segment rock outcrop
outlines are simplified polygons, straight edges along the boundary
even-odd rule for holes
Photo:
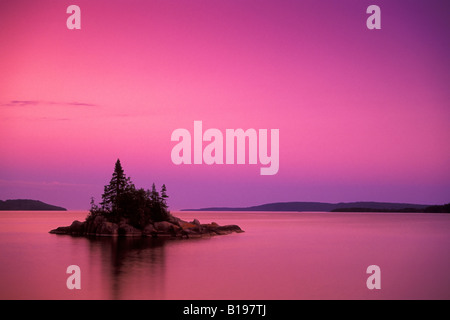
[[[207,224],[201,224],[196,218],[191,222],[184,221],[178,218],[174,217],[169,221],[163,221],[151,222],[141,229],[136,228],[128,223],[128,221],[124,219],[117,223],[110,222],[104,216],[97,216],[97,217],[81,222],[77,220],[73,221],[70,226],[59,227],[50,231],[53,234],[64,234],[76,236],[139,236],[162,237],[194,238],[199,237],[230,234],[234,232],[239,233],[244,232],[238,225],[229,225],[221,226],[214,222]]]

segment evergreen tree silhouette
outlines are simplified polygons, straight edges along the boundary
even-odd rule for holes
[[[163,184],[161,189],[160,196],[160,201],[163,208],[167,208],[167,200],[166,200],[168,197],[167,193],[167,189],[165,185],[166,184]]]
[[[167,197],[167,190],[165,184],[161,189],[161,196],[153,182],[151,190],[137,189],[125,174],[119,159],[117,159],[110,183],[104,187],[104,192],[102,196],[102,201],[98,207],[92,197],[91,202],[91,208],[87,219],[93,219],[99,215],[105,217],[108,221],[116,223],[125,222],[142,229],[145,225],[154,221],[168,221],[172,217],[170,213],[166,201]]]
[[[109,212],[114,212],[116,213],[120,211],[120,203],[119,201],[122,195],[134,188],[134,185],[131,183],[130,178],[127,178],[122,167],[119,159],[117,159],[112,177],[109,184],[104,187],[104,192],[102,196],[102,200],[101,205],[103,210]]]

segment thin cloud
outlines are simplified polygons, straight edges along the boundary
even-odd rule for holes
[[[39,103],[39,101],[23,100],[13,100],[6,103],[2,104],[2,106],[12,107],[14,106],[18,106],[22,107],[27,106],[31,106],[38,105]]]
[[[25,107],[29,106],[50,105],[72,106],[89,107],[98,107],[98,105],[90,103],[76,101],[70,102],[58,102],[54,101],[36,100],[11,100],[11,101],[1,104],[1,106],[10,107]]]
[[[69,187],[78,187],[83,188],[96,186],[98,186],[94,184],[78,183],[71,183],[56,181],[36,181],[14,180],[10,180],[0,179],[0,187],[44,187],[48,188]]]
[[[99,105],[89,103],[77,102],[70,102],[72,103],[67,103],[67,105],[78,106],[96,107]]]
[[[85,119],[95,113],[101,111],[98,105],[92,103],[79,101],[68,101],[63,102],[44,100],[11,100],[6,102],[0,103],[1,119],[4,121],[12,119],[17,119],[33,121],[68,121],[83,118]]]

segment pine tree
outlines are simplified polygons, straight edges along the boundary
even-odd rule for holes
[[[102,200],[101,205],[103,210],[109,212],[118,213],[119,209],[119,201],[121,196],[132,189],[134,189],[134,185],[131,183],[130,178],[127,178],[122,167],[119,158],[115,164],[115,168],[111,179],[109,184],[104,187],[104,192],[102,196]]]
[[[167,189],[165,185],[166,184],[163,184],[161,189],[160,196],[160,201],[164,209],[165,207],[165,210],[168,206],[167,205],[167,200],[166,200],[168,197],[167,193]]]
[[[150,198],[153,205],[153,206],[157,206],[155,205],[159,204],[159,194],[156,190],[156,187],[154,182],[152,185],[152,189],[150,194]]]

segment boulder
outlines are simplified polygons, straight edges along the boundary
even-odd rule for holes
[[[125,223],[121,223],[118,227],[118,233],[119,235],[132,236],[142,236],[142,231],[130,225]]]
[[[59,227],[56,229],[51,230],[50,233],[57,234],[63,234],[80,235],[84,234],[85,227],[85,223],[77,220],[74,220],[70,226]]]
[[[97,228],[96,235],[114,235],[118,234],[118,228],[117,224],[111,222],[105,221],[104,220]]]
[[[179,226],[181,222],[182,222],[184,221],[179,218],[172,215],[170,215],[168,221],[175,225]]]
[[[200,233],[198,229],[192,228],[190,228],[182,231],[182,236],[188,238],[200,238],[204,236],[204,234]]]
[[[63,227],[59,227],[50,231],[49,233],[56,234],[70,234],[70,226],[61,226]]]
[[[184,221],[180,221],[179,224],[180,226],[183,230],[190,229],[197,227],[198,226],[194,224],[189,222]]]
[[[180,229],[180,227],[170,222],[166,221],[157,221],[159,222],[154,222],[154,226],[157,232],[160,233],[174,233]]]
[[[74,221],[73,221],[69,228],[70,229],[70,233],[75,235],[79,234],[83,234],[85,230],[85,223],[77,220],[76,220]]]
[[[96,217],[92,219],[86,220],[85,233],[89,235],[94,235],[100,232],[101,230],[100,226],[105,222],[108,220],[102,216],[96,216]]]
[[[216,231],[223,232],[226,234],[232,233],[233,232],[240,233],[245,232],[237,225],[226,225],[224,226],[219,226],[215,228]]]
[[[153,225],[153,224],[149,223],[151,224],[146,225],[143,230],[143,232],[142,230],[143,235],[149,236],[153,236],[156,235],[157,230],[156,229]]]

